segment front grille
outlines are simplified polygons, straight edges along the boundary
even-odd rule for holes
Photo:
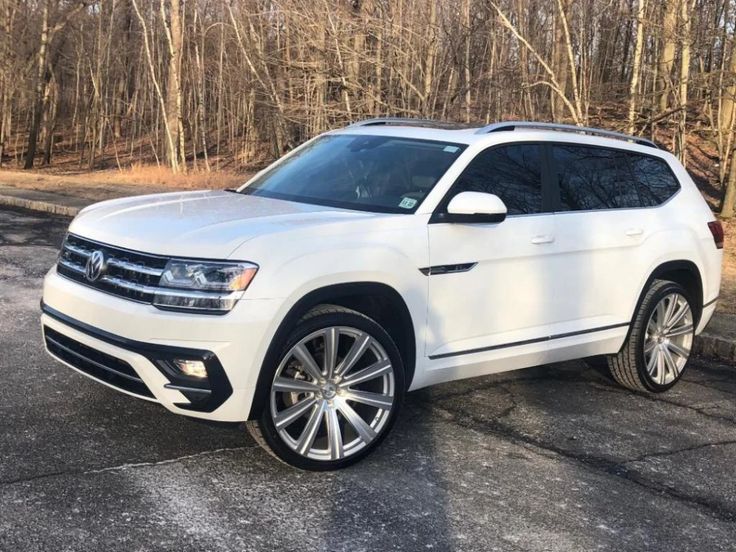
[[[47,348],[53,355],[75,367],[79,370],[115,387],[143,397],[154,398],[154,396],[132,367],[132,366],[123,360],[88,346],[58,332],[47,326],[44,326],[44,336]]]
[[[59,274],[83,284],[130,300],[148,303],[152,302],[159,280],[168,260],[164,257],[131,251],[92,241],[69,233],[62,247],[57,267]],[[86,275],[86,267],[88,259],[96,251],[100,251],[104,257],[104,271],[96,280],[89,280]]]

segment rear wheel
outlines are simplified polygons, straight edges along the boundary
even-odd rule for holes
[[[681,378],[689,359],[694,337],[694,315],[691,301],[685,289],[677,283],[664,280],[655,280],[647,292],[636,315],[628,339],[618,354],[608,357],[608,365],[615,380],[622,385],[634,390],[654,392],[663,392],[670,388]]]
[[[298,468],[313,470],[327,470],[343,468],[361,459],[375,449],[388,432],[397,415],[404,391],[403,366],[399,352],[388,333],[373,320],[355,311],[330,305],[311,310],[292,331],[278,363],[270,368],[273,373],[265,407],[257,422],[249,422],[247,426],[259,443],[278,458]]]

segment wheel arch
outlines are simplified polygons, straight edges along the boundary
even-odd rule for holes
[[[310,291],[294,303],[279,324],[268,347],[260,368],[248,420],[256,419],[264,407],[269,384],[266,367],[279,361],[277,357],[290,331],[309,310],[320,304],[334,304],[357,311],[375,320],[391,335],[401,354],[405,370],[406,390],[410,387],[414,374],[416,363],[416,336],[413,322],[408,306],[399,292],[388,284],[377,282],[349,282],[329,285]]]
[[[702,313],[704,288],[702,276],[699,268],[692,260],[671,260],[660,264],[653,269],[641,288],[639,296],[629,319],[631,321],[626,338],[627,340],[632,328],[634,319],[649,288],[652,282],[657,279],[663,279],[673,281],[683,286],[690,295],[695,304],[693,306],[693,313],[695,321],[694,325],[697,327]]]

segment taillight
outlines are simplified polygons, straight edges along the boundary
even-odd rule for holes
[[[720,221],[713,221],[708,223],[709,229],[713,237],[715,244],[718,249],[723,249],[724,245],[724,232],[723,227]]]

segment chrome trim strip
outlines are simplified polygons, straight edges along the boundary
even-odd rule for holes
[[[628,327],[631,323],[623,323],[577,331],[531,339],[508,343],[454,352],[444,353],[436,355],[429,355],[429,359],[432,360],[456,356],[490,351],[498,349],[520,346],[570,337],[624,327]]]
[[[198,393],[207,394],[211,394],[211,389],[205,389],[193,387],[177,385],[168,383],[163,386],[167,389],[171,389],[181,391]]]

